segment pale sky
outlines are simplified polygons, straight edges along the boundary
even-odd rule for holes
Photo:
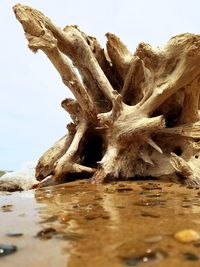
[[[60,106],[60,102],[70,95],[69,90],[63,85],[59,76],[54,68],[42,52],[35,55],[28,49],[26,40],[21,26],[15,18],[12,7],[18,1],[8,0],[0,0],[0,23],[1,27],[0,42],[0,68],[1,72],[0,87],[0,169],[12,170],[19,169],[22,163],[26,161],[36,161],[42,153],[58,139],[66,133],[66,125],[69,120],[67,113]],[[79,25],[82,30],[90,35],[96,36],[103,46],[105,43],[104,33],[109,32],[117,34],[124,42],[133,53],[139,42],[147,42],[154,46],[162,46],[168,39],[177,34],[188,32],[200,34],[200,0],[123,0],[103,0],[99,1],[93,0],[75,0],[71,1],[57,0],[24,0],[22,3],[38,9],[48,16],[61,27],[72,24]]]

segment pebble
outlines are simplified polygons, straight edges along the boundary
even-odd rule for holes
[[[150,236],[144,239],[145,242],[148,243],[155,243],[159,242],[164,238],[160,235],[156,235],[154,236]]]
[[[147,194],[146,197],[151,198],[157,198],[161,196],[162,195],[158,193],[156,194]]]
[[[71,216],[67,215],[62,215],[59,219],[61,223],[67,223],[73,218]]]
[[[161,215],[152,213],[144,211],[141,213],[141,216],[146,217],[157,218],[161,217],[159,216]]]
[[[56,221],[58,218],[58,216],[56,215],[52,216],[51,216],[47,218],[46,218],[43,220],[38,223],[47,223]]]
[[[183,254],[186,260],[192,261],[196,261],[200,259],[199,258],[196,254],[189,252],[187,252]]]
[[[198,243],[194,243],[194,246],[200,248],[200,242],[196,242]]]
[[[162,187],[159,186],[155,184],[151,184],[153,185],[143,185],[140,187],[144,190],[162,190]]]
[[[16,252],[17,251],[17,247],[14,245],[0,244],[0,257],[9,255]]]
[[[115,189],[117,190],[115,191],[119,192],[123,193],[124,192],[131,191],[134,189],[127,187],[120,187],[122,188],[119,187]]]
[[[37,237],[43,240],[46,240],[52,238],[52,236],[56,234],[56,230],[54,228],[48,227],[50,228],[47,228],[38,232],[36,236]]]
[[[110,219],[110,216],[108,215],[102,215],[102,219]]]
[[[134,203],[135,205],[140,206],[152,207],[157,206],[165,206],[165,202],[167,201],[163,200],[159,200],[155,199],[151,200],[151,198],[149,201],[141,200],[139,201]]]
[[[11,237],[19,237],[23,236],[23,233],[15,232],[17,233],[6,233],[6,236]]]
[[[100,214],[89,214],[85,216],[85,219],[89,220],[93,220],[99,218],[100,216]]]
[[[62,240],[77,240],[82,238],[82,235],[78,234],[80,233],[68,232],[57,231],[53,228],[50,227],[45,229],[37,233],[36,237],[40,238],[42,240],[47,240],[53,238],[59,239]]]
[[[12,210],[13,205],[7,204],[9,205],[3,205],[1,208],[3,212],[11,212]]]
[[[181,231],[180,231],[174,234],[174,238],[178,241],[182,243],[189,243],[200,240],[200,234],[194,230],[190,229],[186,229]]]
[[[144,253],[144,254],[132,256],[123,257],[122,259],[126,266],[134,266],[139,265],[143,263],[148,263],[152,261],[159,260],[161,260],[168,256],[167,255],[165,252],[159,250],[153,251],[149,249],[145,252]]]

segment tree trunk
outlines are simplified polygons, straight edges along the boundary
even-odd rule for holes
[[[102,182],[108,179],[125,179],[138,176],[154,176],[158,177],[175,174],[184,179],[187,183],[198,185],[200,180],[200,131],[199,108],[200,58],[200,36],[188,33],[173,37],[162,49],[154,49],[148,44],[140,43],[133,55],[115,34],[107,33],[107,50],[102,49],[96,39],[85,34],[76,26],[67,26],[63,30],[57,26],[39,11],[19,4],[13,7],[16,16],[23,26],[29,47],[34,53],[39,49],[44,52],[60,74],[64,84],[70,89],[76,100],[66,99],[62,102],[62,106],[71,116],[73,122],[68,125],[68,134],[61,139],[40,158],[36,170],[36,176],[39,181],[51,175],[56,180],[72,176],[76,177],[79,173],[83,176],[90,177],[92,182]],[[78,74],[73,67],[77,68]]]

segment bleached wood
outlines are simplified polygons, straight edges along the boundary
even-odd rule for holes
[[[41,179],[51,175],[55,181],[69,174],[87,173],[93,182],[102,182],[108,179],[128,178],[138,176],[157,176],[176,175],[183,178],[186,183],[195,186],[200,184],[200,147],[198,139],[200,139],[199,99],[200,85],[200,36],[188,33],[175,36],[162,48],[153,48],[148,44],[143,43],[139,44],[134,53],[130,52],[117,36],[110,33],[106,34],[107,40],[107,51],[101,47],[96,38],[86,35],[76,26],[67,26],[62,30],[42,13],[32,8],[18,4],[14,8],[17,19],[21,22],[31,49],[35,52],[39,49],[45,53],[60,74],[64,83],[74,94],[75,100],[66,99],[60,104],[71,116],[73,123],[67,126],[69,133],[68,137],[64,137],[43,155],[39,161],[37,168],[37,178]],[[75,71],[74,66],[79,72]]]
[[[68,149],[73,139],[73,135],[69,134],[70,135],[66,136],[63,137],[59,140],[50,148],[42,155],[36,168],[36,177],[38,180],[42,180],[53,173],[55,166],[54,167],[55,162],[61,158],[65,153]]]

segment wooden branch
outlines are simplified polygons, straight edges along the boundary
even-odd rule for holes
[[[79,144],[85,133],[87,129],[87,124],[84,120],[77,125],[77,130],[72,142],[71,143],[68,149],[65,154],[61,157],[59,159],[54,165],[55,169],[54,167],[53,177],[55,180],[59,179],[63,177],[63,174],[72,173],[86,172],[90,173],[94,173],[96,169],[84,166],[83,166],[75,162],[74,161],[75,154],[76,154],[79,147]]]
[[[58,44],[61,48],[64,53],[71,58],[80,71],[84,70],[86,67],[90,74],[93,80],[97,83],[99,88],[104,94],[112,103],[115,99],[115,91],[112,87],[110,83],[102,70],[99,65],[94,55],[86,41],[83,37],[79,30],[71,26],[67,27],[64,32],[59,29],[56,25],[49,21],[48,26],[51,30],[58,40]],[[82,58],[84,59],[84,63],[80,64]]]
[[[182,111],[182,113],[180,119],[180,123],[189,123],[198,121],[200,118],[198,112],[199,99],[200,89],[200,77],[195,77],[194,81],[189,85],[187,85],[185,89],[185,93],[184,108]]]
[[[121,92],[124,102],[130,105],[134,105],[141,101],[145,94],[145,88],[147,87],[146,83],[147,69],[145,69],[143,62],[139,57],[135,56],[132,60],[130,64],[130,66],[125,78],[124,85]]]
[[[148,150],[146,146],[142,146],[139,151],[138,154],[139,157],[146,163],[152,166],[155,166],[154,163],[151,158],[148,152]]]
[[[117,71],[120,76],[121,76],[122,80],[125,80],[129,67],[133,58],[133,56],[122,42],[116,35],[109,33],[106,34],[107,40],[107,49],[108,55],[113,65]]]
[[[90,76],[95,83],[97,83],[98,87],[111,102],[113,105],[115,104],[116,94],[110,83],[99,65],[94,55],[82,34],[76,27],[71,26],[65,27],[64,31],[55,25],[51,20],[46,17],[40,12],[34,9],[24,6],[17,4],[14,9],[16,16],[23,26],[25,31],[34,36],[34,29],[36,28],[35,36],[38,36],[38,24],[41,26],[41,30],[39,32],[40,35],[43,35],[43,31],[45,28],[54,36],[57,41],[58,48],[71,59],[78,68],[81,73],[85,73],[86,68],[89,72]],[[60,68],[54,61],[53,64],[56,64],[56,68]],[[84,64],[80,63],[84,58]],[[25,16],[28,19],[24,19]],[[58,56],[61,57],[61,55]]]
[[[73,139],[73,135],[69,134],[70,135],[66,135],[59,140],[50,148],[43,154],[39,160],[39,161],[36,168],[36,176],[37,180],[41,181],[42,180],[48,176],[53,173],[54,169],[54,165],[57,160],[65,154],[69,147]]]
[[[144,43],[140,43],[137,48],[135,54],[135,56],[138,56],[144,63],[145,67],[151,70],[152,71],[156,72],[160,68],[161,62],[165,61],[165,59],[162,50],[158,49],[154,49],[148,44]]]
[[[165,127],[165,121],[163,117],[161,116],[157,117],[151,118],[145,118],[145,117],[141,119],[133,121],[133,123],[131,124],[125,124],[121,122],[118,127],[119,127],[119,139],[121,140],[126,139],[131,137],[129,136],[139,136],[144,137],[149,134],[150,134],[155,131],[155,132]]]
[[[72,92],[76,98],[83,111],[83,113],[85,113],[89,120],[94,121],[96,120],[96,114],[95,107],[91,99],[87,93],[76,73],[72,67],[70,65],[69,61],[62,54],[56,46],[56,41],[52,35],[48,33],[47,32],[47,36],[43,35],[42,37],[33,37],[27,34],[26,35],[29,42],[29,46],[34,52],[38,49],[40,49],[46,54],[60,74],[62,78],[63,82],[67,87],[71,89]]]
[[[177,172],[181,174],[186,177],[192,175],[193,173],[193,172],[191,168],[184,159],[180,157],[173,153],[171,155],[171,163]]]
[[[110,101],[106,98],[99,87],[97,82],[93,79],[91,72],[89,71],[87,67],[82,64],[81,65],[78,59],[75,65],[79,68],[79,72],[82,78],[83,82],[83,83],[86,87],[89,94],[93,100],[96,106],[97,112],[103,112],[107,111],[111,109]],[[104,72],[109,81],[118,89],[119,85],[117,81],[117,77],[113,76],[113,71],[109,61],[107,59],[105,55],[104,51],[101,47],[96,38],[89,36],[88,36],[83,32],[80,30],[78,26],[66,26],[63,30],[67,32],[72,28],[73,28],[77,29],[85,40],[94,55],[94,56],[98,62],[98,63]],[[65,54],[66,52],[64,47],[63,49],[62,43],[60,44],[59,42],[61,49]],[[72,55],[72,61],[74,57]]]
[[[81,33],[84,38],[88,44],[95,57],[99,64],[99,65],[105,74],[111,84],[116,91],[120,92],[121,89],[123,85],[123,81],[121,80],[120,76],[117,72],[115,68],[113,67],[111,62],[107,54],[107,51],[104,50],[99,43],[96,38],[92,36],[88,36],[78,28],[77,28]],[[97,100],[103,99],[100,99],[104,97],[100,96],[102,97]],[[67,26],[66,29],[68,28]]]
[[[200,138],[200,121],[197,122],[188,124],[186,124],[171,128],[160,129],[158,133],[160,133],[168,135],[178,135],[187,137],[192,138]]]
[[[172,165],[175,169],[177,173],[183,177],[188,185],[197,186],[199,186],[200,180],[200,168],[199,168],[193,164],[187,162],[182,158],[173,153],[171,155],[171,159],[170,161]]]
[[[197,47],[199,46],[199,38],[193,35],[187,34],[184,39],[180,34],[179,38],[172,38],[164,49],[159,62],[157,54],[154,60],[156,63],[152,65],[157,71],[157,75],[155,71],[154,75],[157,79],[156,84],[154,81],[154,87],[150,96],[143,104],[140,109],[142,113],[152,114],[158,107],[172,95],[177,92],[180,88],[184,88],[184,86],[193,82],[195,78],[199,75],[200,60],[200,53]],[[181,51],[179,56],[177,55],[177,51]],[[151,70],[151,67],[148,63],[147,65]],[[196,42],[196,47],[192,44]],[[187,46],[186,43],[186,38],[187,40]],[[147,57],[149,57],[149,53]],[[175,59],[175,55],[177,56]],[[151,56],[151,49],[150,54]]]
[[[73,121],[73,122],[77,124],[80,120],[83,115],[83,111],[82,111],[80,106],[78,102],[75,100],[68,98],[67,98],[61,102],[61,106],[70,114],[71,118]]]
[[[163,154],[163,152],[161,148],[150,138],[144,138],[145,141],[157,151],[161,154]]]

